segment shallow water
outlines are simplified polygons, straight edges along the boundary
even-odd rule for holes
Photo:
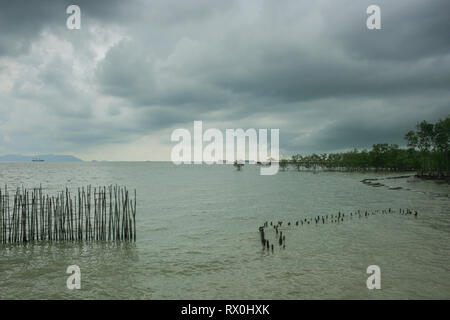
[[[379,180],[388,186],[372,187],[361,183],[361,179],[387,176],[373,173],[281,172],[274,176],[261,176],[256,166],[246,165],[240,173],[230,165],[175,166],[170,163],[116,163],[101,162],[69,164],[43,163],[0,163],[0,183],[12,188],[23,185],[28,188],[40,185],[52,195],[66,186],[75,189],[80,186],[117,184],[137,189],[137,240],[135,244],[86,243],[82,244],[66,243],[52,244],[0,245],[0,298],[63,299],[278,299],[411,299],[450,298],[450,189],[448,185],[414,179]],[[295,221],[303,218],[340,212],[371,211],[388,208],[409,208],[419,211],[418,218],[396,214],[347,219],[339,224],[312,225],[283,227],[286,238],[286,250],[276,246],[274,253],[262,250],[258,228],[265,221]],[[80,265],[82,276],[82,290],[66,289],[66,267],[73,264]],[[366,286],[366,267],[377,264],[381,269],[381,290],[368,290]],[[275,238],[274,231],[268,230],[265,236],[271,240]],[[389,190],[389,186],[403,188],[399,190]]]

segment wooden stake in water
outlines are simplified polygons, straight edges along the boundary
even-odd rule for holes
[[[67,188],[55,196],[45,195],[41,186],[30,190],[18,187],[11,203],[7,186],[2,191],[0,187],[0,243],[25,243],[35,241],[64,241],[68,242],[81,241],[136,241],[136,189],[134,193],[134,200],[129,195],[128,190],[124,187],[114,186],[93,188],[93,193],[90,185],[79,189],[74,197]]]

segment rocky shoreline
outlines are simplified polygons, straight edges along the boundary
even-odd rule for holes
[[[422,175],[416,174],[415,177],[425,180],[432,180],[436,181],[445,182],[449,184],[450,184],[450,176],[445,176],[427,175]]]
[[[390,186],[380,182],[380,180],[399,179],[404,179],[413,177],[416,178],[426,180],[430,180],[439,181],[445,183],[450,183],[450,177],[441,177],[435,176],[421,175],[415,174],[413,175],[409,175],[395,176],[379,178],[367,178],[360,181],[362,183],[372,187],[385,187],[389,189],[390,190],[410,190],[412,189],[402,187],[400,186]]]

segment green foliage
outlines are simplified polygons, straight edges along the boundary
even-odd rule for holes
[[[383,143],[373,145],[371,150],[360,150],[355,149],[348,152],[305,156],[297,155],[292,156],[291,164],[298,170],[302,168],[315,168],[320,167],[327,169],[351,171],[372,170],[399,171],[420,171],[431,175],[448,176],[449,172],[450,146],[450,116],[447,116],[444,120],[440,120],[434,124],[423,121],[417,124],[415,131],[411,130],[404,136],[407,143],[407,149],[401,149],[398,145]]]
[[[283,172],[284,171],[285,171],[288,166],[289,162],[287,159],[283,159],[279,162],[279,166]]]
[[[293,155],[292,158],[292,163],[296,168],[299,171],[300,170],[303,159],[304,158],[300,155]]]

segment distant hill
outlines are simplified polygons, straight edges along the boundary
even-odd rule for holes
[[[84,161],[76,157],[69,155],[60,155],[46,154],[44,155],[29,156],[21,155],[8,155],[0,156],[0,162],[30,162],[34,159],[40,159],[45,161],[43,162],[80,162]]]

